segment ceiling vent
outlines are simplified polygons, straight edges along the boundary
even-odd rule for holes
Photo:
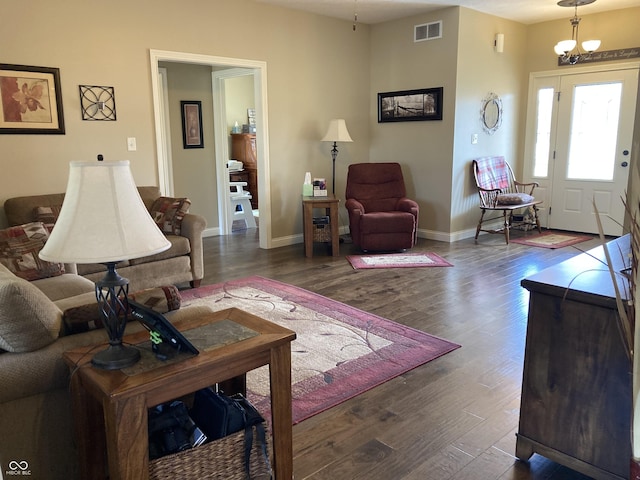
[[[442,38],[442,21],[427,23],[414,26],[414,42],[418,42],[435,39]]]

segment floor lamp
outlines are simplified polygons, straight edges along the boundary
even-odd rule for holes
[[[331,119],[328,130],[326,134],[321,141],[326,142],[333,142],[331,153],[333,165],[333,173],[332,192],[335,196],[335,163],[337,155],[338,155],[337,142],[352,142],[352,140],[347,129],[345,119]]]
[[[71,162],[67,189],[59,217],[51,234],[39,255],[43,260],[78,264],[101,263],[108,267],[104,278],[95,282],[96,297],[105,328],[109,337],[109,347],[95,354],[92,360],[94,366],[105,369],[118,369],[127,367],[138,361],[141,353],[134,347],[123,346],[122,339],[127,322],[129,281],[117,273],[116,264],[121,261],[152,255],[168,249],[171,245],[151,217],[138,192],[129,167],[129,161],[109,162],[93,162]]]

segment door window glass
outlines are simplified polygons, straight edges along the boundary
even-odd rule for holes
[[[549,154],[550,148],[551,126],[554,92],[554,88],[543,88],[538,91],[537,106],[537,114],[536,137],[534,157],[534,170],[533,175],[536,177],[547,177],[548,173]]]
[[[620,102],[622,91],[622,82],[586,85],[575,86],[569,149],[567,175],[567,179],[594,180],[612,181],[614,176],[615,156],[620,109]]]

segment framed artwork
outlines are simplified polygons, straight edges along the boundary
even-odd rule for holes
[[[59,68],[4,64],[0,64],[0,134],[65,134]]]
[[[201,101],[181,101],[181,111],[183,135],[183,148],[187,149],[192,148],[204,148],[203,137],[202,122]]]
[[[442,120],[443,98],[443,87],[381,93],[378,94],[378,123],[415,121]]]

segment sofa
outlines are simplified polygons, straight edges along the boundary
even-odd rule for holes
[[[141,197],[156,222],[172,245],[168,250],[154,255],[122,262],[117,265],[118,273],[129,280],[131,290],[139,290],[162,285],[176,285],[189,282],[192,287],[198,287],[204,274],[202,232],[206,226],[206,220],[200,215],[188,213],[190,201],[184,198],[176,199],[161,196],[159,188],[152,186],[137,187]],[[3,205],[9,226],[16,226],[40,222],[52,229],[64,198],[63,193],[8,198]],[[93,281],[103,278],[105,267],[100,264],[83,264],[73,265],[65,264],[64,272],[76,273]]]
[[[72,333],[78,326],[77,319],[87,317],[76,312],[98,314],[93,282],[84,276],[70,273],[29,281],[16,275],[0,263],[0,478],[10,478],[14,475],[23,475],[22,470],[30,471],[30,478],[53,480],[73,480],[78,478],[78,461],[74,442],[72,413],[68,388],[70,373],[62,358],[63,352],[85,345],[106,344],[108,337],[104,330],[91,328],[86,324],[79,328],[79,333]],[[177,308],[174,301],[170,308],[168,300],[161,311],[171,322],[209,311],[204,307]],[[160,306],[158,298],[171,288],[179,300],[178,288],[171,286],[131,293],[138,302]],[[132,333],[143,328],[138,322],[129,322],[125,333]],[[155,297],[152,302],[143,299],[144,294],[149,298]]]

